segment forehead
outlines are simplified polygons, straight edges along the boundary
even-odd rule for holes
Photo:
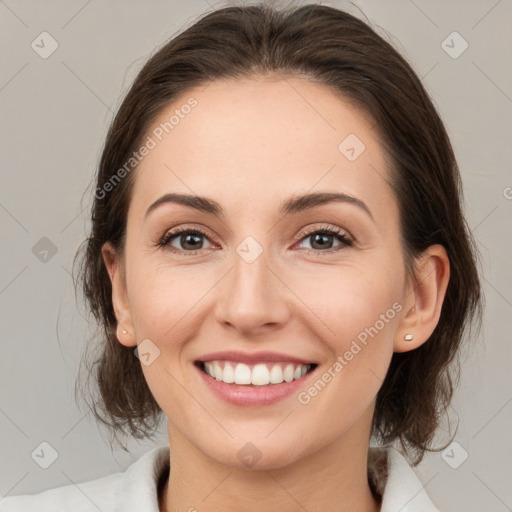
[[[298,77],[276,78],[257,77],[240,80],[217,80],[207,85],[187,90],[162,111],[148,132],[155,145],[141,161],[136,171],[135,190],[130,210],[144,212],[152,202],[165,193],[176,192],[213,197],[228,210],[268,208],[272,203],[277,205],[292,194],[317,191],[340,191],[357,196],[379,208],[389,203],[391,192],[384,179],[388,177],[386,159],[371,119],[325,86]]]

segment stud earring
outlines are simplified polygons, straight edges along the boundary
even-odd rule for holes
[[[123,330],[122,333],[125,334],[128,332],[125,330]]]
[[[413,335],[411,334],[408,334],[404,335],[404,340],[407,341],[412,341],[413,339]]]

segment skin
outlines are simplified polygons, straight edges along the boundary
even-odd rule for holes
[[[443,246],[431,246],[418,261],[417,277],[407,276],[401,251],[398,206],[387,180],[390,176],[386,156],[370,119],[324,86],[299,77],[254,77],[242,80],[221,80],[185,92],[158,117],[155,128],[192,96],[199,104],[139,163],[133,196],[128,213],[125,254],[116,254],[108,242],[103,248],[103,258],[110,274],[119,343],[132,348],[148,337],[161,353],[150,365],[141,365],[148,385],[167,418],[172,472],[159,501],[161,511],[262,511],[379,511],[380,505],[371,494],[366,473],[371,423],[377,394],[385,376],[393,353],[413,350],[428,340],[438,321],[449,278],[449,262]],[[303,406],[294,394],[272,405],[242,408],[223,402],[209,391],[192,362],[211,351],[234,349],[250,352],[269,349],[318,362],[317,375],[321,376],[365,329],[375,323],[396,301],[403,307],[315,398]],[[293,195],[321,191],[346,193],[365,201],[375,220],[351,203],[330,203],[281,218],[277,212],[281,202]],[[220,203],[226,213],[222,219],[179,204],[164,204],[144,218],[149,205],[168,191],[206,196]],[[179,254],[155,244],[177,225],[208,231],[196,243],[198,255],[177,236],[170,244]],[[320,249],[314,236],[302,236],[306,228],[338,227],[355,242],[347,247],[334,236]],[[350,134],[355,134],[367,147],[355,161],[349,161],[337,147]],[[264,248],[262,254],[250,265],[235,250],[250,235]],[[261,452],[261,460],[247,469],[236,454],[249,441]],[[403,340],[406,333],[414,334],[412,342]]]

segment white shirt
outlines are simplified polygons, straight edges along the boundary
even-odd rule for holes
[[[0,512],[99,512],[158,512],[158,481],[166,475],[169,467],[169,446],[155,447],[139,458],[124,471],[76,485],[72,484],[51,489],[32,495],[8,496],[0,499]],[[401,454],[393,447],[369,447],[368,472],[371,484],[382,497],[381,512],[439,512],[429,498],[416,474]]]

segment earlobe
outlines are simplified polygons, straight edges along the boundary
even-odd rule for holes
[[[117,320],[116,335],[118,340],[122,345],[129,346],[136,346],[136,340],[131,320],[131,315],[127,295],[126,285],[122,268],[122,262],[109,241],[102,246],[102,254],[105,265],[111,281],[112,291],[112,302],[115,315]]]
[[[409,288],[406,292],[404,301],[406,313],[401,320],[397,333],[394,345],[394,352],[405,352],[415,349],[427,341],[437,326],[440,316],[448,285],[450,272],[449,260],[445,249],[440,243],[429,247],[416,262],[416,272],[414,278],[409,279]]]
[[[116,331],[116,335],[119,342],[123,345],[128,347],[137,346],[135,339],[136,339],[133,333],[124,329],[122,324],[118,322]]]

